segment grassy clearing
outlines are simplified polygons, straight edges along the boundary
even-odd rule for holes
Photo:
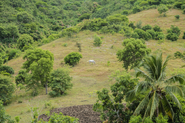
[[[122,67],[122,63],[118,62],[116,54],[117,50],[124,47],[121,45],[124,38],[122,34],[113,34],[115,35],[107,34],[97,34],[100,36],[104,36],[102,46],[98,47],[94,47],[93,44],[94,36],[95,32],[87,31],[83,31],[76,35],[71,38],[62,38],[50,43],[40,47],[40,48],[51,51],[54,55],[54,69],[56,69],[65,66],[61,63],[66,55],[73,51],[78,51],[78,47],[75,47],[76,42],[81,43],[82,47],[82,51],[81,53],[83,57],[78,65],[72,68],[71,75],[73,79],[72,83],[74,84],[73,88],[69,91],[67,95],[55,98],[52,98],[45,94],[45,89],[40,89],[39,95],[35,97],[31,97],[29,93],[23,91],[17,92],[18,97],[14,98],[14,101],[9,105],[5,107],[7,113],[13,117],[18,116],[22,118],[20,123],[24,123],[30,121],[32,114],[30,107],[39,107],[40,113],[41,114],[53,108],[64,107],[76,105],[93,104],[97,98],[95,94],[96,90],[100,90],[103,88],[109,88],[114,82],[109,81],[109,75],[116,70],[124,70]],[[172,10],[167,13],[167,17],[159,17],[159,14],[157,10],[148,10],[132,15],[128,17],[132,21],[137,21],[141,20],[143,23],[143,25],[148,24],[153,25],[157,24],[162,28],[164,33],[166,33],[166,29],[170,28],[171,25],[175,25],[179,27],[183,33],[185,25],[184,21],[185,15],[181,14],[183,11],[176,10]],[[164,43],[159,44],[157,41],[151,40],[146,42],[147,47],[151,48],[153,50],[151,51],[160,50],[163,52],[163,57],[166,57],[168,54],[173,55],[177,51],[183,52],[185,49],[185,44],[181,34],[180,38],[177,42],[173,42],[165,40]],[[11,66],[15,71],[15,76],[21,68],[22,64],[24,61],[21,56],[8,62],[7,65]],[[167,73],[168,75],[172,73],[175,68],[179,68],[184,64],[182,60],[176,59],[172,59],[169,63]],[[47,108],[44,108],[44,104],[49,101],[51,101],[51,106]],[[86,61],[92,59],[96,61],[95,65],[90,64]],[[177,21],[174,16],[178,14],[182,17]],[[24,103],[16,103],[21,99]],[[62,46],[67,42],[67,47]],[[110,65],[108,67],[107,62],[110,61]],[[131,71],[133,76],[135,74]],[[111,48],[113,45],[113,49]]]

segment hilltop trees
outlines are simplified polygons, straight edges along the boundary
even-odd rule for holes
[[[46,95],[47,93],[47,89],[49,77],[50,73],[53,68],[53,64],[54,58],[52,53],[46,50],[38,49],[33,49],[35,50],[31,50],[27,51],[23,58],[23,59],[27,60],[23,63],[23,68],[26,69],[27,73],[30,73],[27,77],[25,81],[28,86],[28,88],[31,88],[33,85],[35,90],[38,87],[35,87],[41,85],[45,86],[46,90]]]
[[[124,40],[122,45],[125,46],[123,50],[119,50],[117,53],[117,56],[119,61],[123,61],[123,66],[127,71],[130,65],[130,69],[131,69],[137,66],[144,56],[148,55],[151,51],[150,49],[146,48],[146,46],[141,40],[137,39],[136,39],[130,38],[132,39],[126,39]]]

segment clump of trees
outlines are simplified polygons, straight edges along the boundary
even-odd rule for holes
[[[161,5],[158,7],[158,11],[161,15],[162,13],[164,18],[166,15],[167,10],[168,12],[168,7],[165,5]]]

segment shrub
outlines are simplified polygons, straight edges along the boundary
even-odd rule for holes
[[[12,95],[14,92],[15,88],[14,84],[13,84],[11,79],[10,78],[6,76],[0,75],[0,91],[1,97],[0,95],[0,100],[2,100],[4,105],[8,105],[6,104],[10,103],[12,96]]]
[[[134,29],[136,28],[136,25],[135,27],[134,22],[130,22],[128,26]]]
[[[156,32],[153,30],[147,30],[146,32],[150,34],[152,37],[152,39],[155,39],[156,35]]]
[[[178,19],[181,17],[179,15],[175,15],[175,18]]]
[[[50,116],[49,123],[79,123],[79,119],[77,118],[72,117],[63,115],[61,112],[59,114],[55,113]]]
[[[30,35],[26,34],[22,34],[24,35],[21,35],[17,42],[18,47],[20,50],[24,50],[23,49],[26,44],[28,46],[33,43],[33,39]]]
[[[12,67],[3,65],[4,66],[0,66],[0,71],[5,71],[10,74],[14,74],[14,71]]]
[[[55,70],[51,73],[49,82],[49,86],[51,87],[52,92],[48,94],[51,94],[49,95],[53,97],[58,96],[65,94],[67,90],[71,89],[73,85],[71,82],[72,81],[72,77],[69,76],[69,70],[62,69],[59,69]]]
[[[152,26],[148,24],[148,25],[143,26],[142,29],[142,30],[146,31],[147,30],[151,30],[152,28]]]
[[[128,23],[129,21],[127,16],[119,14],[115,14],[115,15],[108,16],[106,20],[111,24],[121,24],[119,23],[124,22]]]
[[[178,51],[174,53],[174,57],[177,58],[183,58],[185,56],[180,52]]]
[[[161,28],[157,25],[156,24],[153,28],[154,31],[157,32],[162,32]]]
[[[175,2],[174,7],[181,9],[181,6],[184,4],[181,2]]]
[[[168,34],[166,37],[168,40],[175,41],[179,38],[180,33],[180,29],[176,26],[175,28],[172,24],[171,27],[171,28],[167,30]]]
[[[182,38],[185,39],[185,31]]]
[[[165,38],[164,34],[161,32],[156,32],[156,36],[155,40],[160,40]]]
[[[18,74],[15,78],[15,81],[16,85],[23,84],[25,84],[26,74],[26,70],[20,70]]]
[[[10,60],[19,56],[20,54],[18,53],[22,52],[18,49],[14,49],[10,48],[6,51],[8,58],[8,60]]]
[[[99,36],[95,35],[94,40],[94,44],[93,42],[94,46],[100,46],[102,44],[102,40],[101,39]]]
[[[185,8],[183,11],[183,14],[185,14]]]
[[[181,4],[181,9],[184,10],[185,8],[185,4],[183,4],[182,6]]]
[[[134,6],[132,11],[134,14],[141,11],[143,9],[141,7],[137,6],[135,8]]]
[[[73,66],[77,64],[78,62],[79,64],[79,62],[82,57],[83,56],[79,53],[77,52],[73,52],[69,54],[64,58],[65,64],[68,64]]]
[[[25,12],[21,12],[17,14],[17,20],[18,22],[27,23],[32,22],[33,17],[31,15],[24,11]]]
[[[91,14],[87,13],[85,13],[81,15],[78,19],[78,21],[82,21],[84,19],[89,19]]]
[[[169,33],[166,37],[167,39],[173,41],[177,41],[179,37],[174,33]]]

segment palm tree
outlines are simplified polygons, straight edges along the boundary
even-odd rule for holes
[[[184,92],[183,91],[184,85],[181,85],[184,83],[185,79],[182,75],[176,75],[166,79],[165,70],[166,72],[167,63],[171,57],[167,56],[164,62],[162,62],[162,53],[158,54],[145,57],[141,65],[144,69],[144,71],[138,68],[135,69],[136,73],[136,77],[143,77],[145,80],[138,83],[137,84],[134,89],[128,92],[126,98],[128,101],[132,101],[137,95],[138,94],[144,94],[146,95],[142,100],[135,110],[133,115],[139,115],[141,111],[145,109],[145,111],[143,119],[148,116],[153,117],[154,113],[155,113],[157,117],[159,113],[167,114],[167,115],[173,120],[174,113],[172,107],[169,102],[169,100],[171,100],[175,102],[177,106],[181,109],[181,105],[175,94],[179,94],[180,96],[184,96]]]

